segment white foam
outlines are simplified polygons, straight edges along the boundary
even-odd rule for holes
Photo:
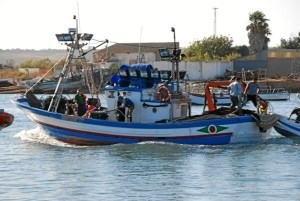
[[[14,137],[20,138],[22,140],[26,141],[39,143],[43,144],[47,144],[55,146],[66,147],[76,147],[57,140],[49,136],[45,131],[38,127],[36,127],[36,128],[28,130],[23,130],[15,135]]]

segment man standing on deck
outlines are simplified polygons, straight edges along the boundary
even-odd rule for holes
[[[80,89],[79,90],[78,88],[77,93],[75,96],[74,101],[77,107],[77,115],[80,116],[84,115],[86,111],[87,107],[86,106],[86,96],[83,94],[82,93]]]
[[[251,100],[254,106],[257,107],[257,94],[259,93],[260,87],[257,82],[257,77],[254,77],[253,81],[250,81],[247,85],[245,89],[244,93],[247,97],[247,103],[250,99]]]
[[[126,117],[130,123],[131,121],[132,123],[132,115],[134,108],[135,107],[133,102],[132,101],[126,94],[126,92],[124,92],[123,95],[124,99],[123,97],[123,106],[124,108],[128,108],[127,111]]]
[[[243,92],[241,84],[241,79],[240,77],[236,77],[234,82],[233,82],[228,86],[229,94],[230,92],[231,105],[231,109],[235,109],[237,105],[239,109],[240,107],[241,109],[242,103],[240,101],[241,95],[242,97]]]

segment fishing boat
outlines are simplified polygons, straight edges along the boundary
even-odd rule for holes
[[[297,138],[299,138],[300,140],[300,108],[295,108],[291,113],[289,117],[283,116],[284,115],[279,115],[279,119],[277,123],[274,125],[274,129],[280,134],[286,137]],[[292,118],[293,115],[296,115],[296,119]]]
[[[77,115],[78,108],[74,107],[73,99],[69,99],[63,92],[63,85],[60,85],[65,76],[60,77],[54,94],[45,99],[38,98],[30,90],[12,100],[16,106],[22,110],[50,136],[62,142],[78,145],[108,145],[120,143],[160,142],[167,143],[174,143],[194,145],[222,145],[226,144],[259,141],[270,137],[270,132],[277,119],[277,114],[262,115],[250,110],[224,108],[216,108],[210,89],[220,86],[227,86],[230,82],[210,82],[206,84],[205,91],[208,110],[192,116],[192,108],[189,95],[181,90],[179,83],[179,70],[178,66],[181,50],[176,47],[175,36],[175,29],[171,29],[174,33],[174,49],[170,51],[166,49],[159,50],[162,59],[173,62],[171,76],[165,79],[162,71],[158,70],[151,65],[147,64],[122,65],[119,69],[118,73],[112,76],[109,83],[103,89],[103,98],[99,98],[97,93],[98,89],[93,85],[92,76],[86,75],[89,80],[87,84],[91,93],[87,102],[89,110],[82,116]],[[62,72],[62,75],[68,72],[70,61],[79,59],[74,57],[74,52],[79,51],[80,59],[86,68],[83,49],[84,43],[83,35],[76,32],[68,35],[71,39],[67,44],[70,51]]]
[[[11,114],[4,111],[4,109],[0,109],[0,130],[1,130],[6,127],[10,126],[13,122],[14,120],[14,116]]]

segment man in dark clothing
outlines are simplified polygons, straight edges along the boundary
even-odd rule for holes
[[[125,120],[125,107],[123,107],[123,98],[124,100],[123,96],[119,95],[118,98],[117,102],[117,106],[115,112],[116,117],[117,121],[119,121],[124,122]]]
[[[86,96],[83,94],[82,93],[80,89],[79,90],[78,88],[77,93],[75,96],[74,101],[77,107],[77,115],[80,116],[84,115],[86,112],[87,107],[86,106]]]
[[[120,95],[118,98],[118,103],[117,101],[118,105],[122,102],[122,106],[121,104],[120,108],[124,108],[124,112],[126,107],[127,109],[126,117],[131,123],[132,121],[132,114],[135,106],[134,105],[133,101],[129,98],[127,97],[126,92],[123,92],[123,96]]]
[[[132,121],[132,113],[134,109],[134,103],[127,97],[125,97],[123,101],[124,107],[126,108],[127,106],[128,110],[126,116],[129,120],[131,123]]]

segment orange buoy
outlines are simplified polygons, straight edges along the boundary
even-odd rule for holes
[[[171,96],[170,90],[164,85],[162,85],[158,87],[157,92],[157,98],[162,102],[168,102],[170,100]]]

